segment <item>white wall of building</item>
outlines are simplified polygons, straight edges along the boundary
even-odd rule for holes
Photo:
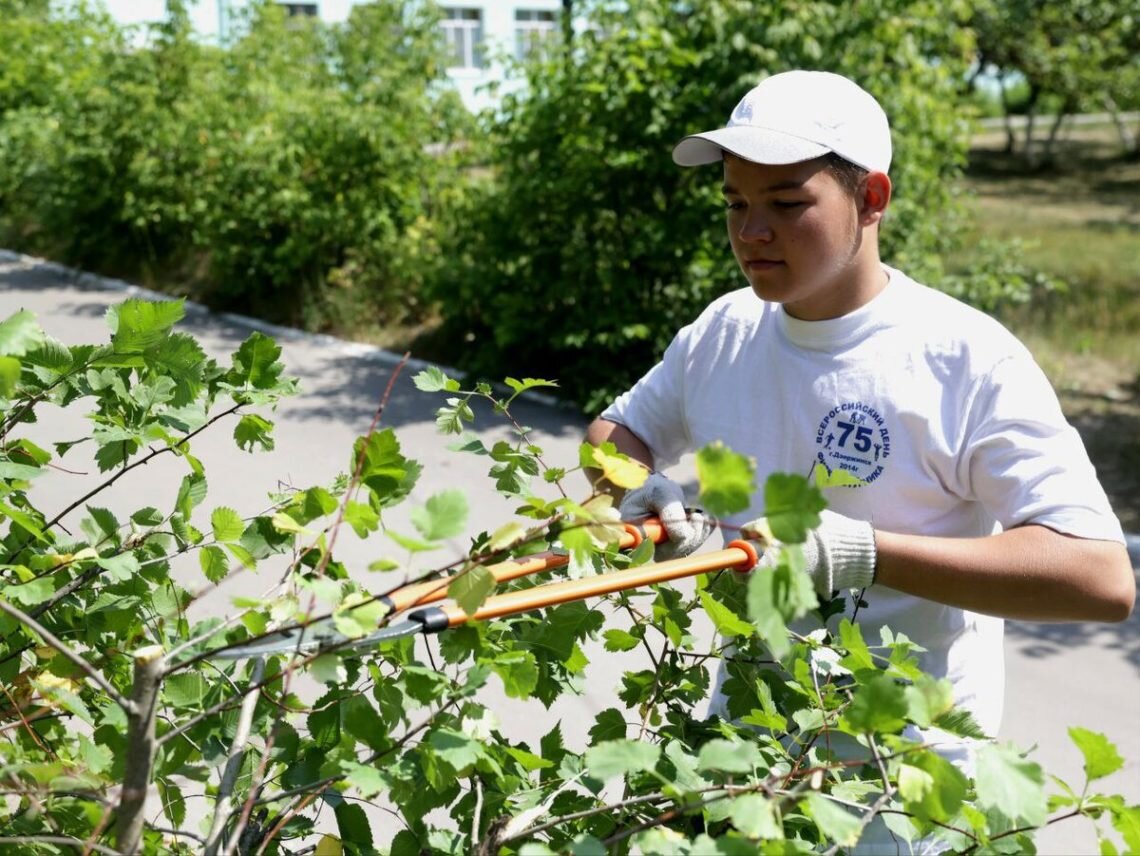
[[[504,83],[505,69],[495,58],[502,52],[513,57],[517,52],[517,31],[519,27],[533,31],[557,29],[562,0],[435,0],[445,14],[464,21],[458,28],[470,30],[477,29],[482,38],[481,53],[483,60],[451,68],[448,73],[464,103],[473,111],[493,106],[496,98],[485,89],[488,83]],[[220,22],[225,19],[226,12],[245,5],[246,0],[198,0],[187,5],[195,31],[201,38],[213,40],[224,34]],[[160,21],[165,13],[165,0],[102,0],[103,5],[116,20],[124,24],[135,25]],[[320,18],[328,23],[340,23],[347,19],[352,7],[365,0],[310,0]],[[443,26],[455,28],[457,22],[453,21]],[[471,50],[465,52],[468,61],[472,59]],[[521,11],[525,20],[517,20]]]

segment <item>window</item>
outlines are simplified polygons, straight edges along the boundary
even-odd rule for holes
[[[482,14],[480,9],[444,7],[444,18],[441,25],[449,55],[449,68],[459,68],[479,69],[484,67]]]
[[[515,55],[518,60],[523,60],[542,48],[544,41],[551,37],[555,30],[555,12],[548,10],[520,10],[515,11]]]
[[[278,3],[278,5],[284,8],[286,12],[290,17],[299,16],[316,17],[318,13],[318,8],[316,3]]]

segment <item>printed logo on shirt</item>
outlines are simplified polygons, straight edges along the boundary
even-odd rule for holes
[[[889,430],[882,415],[873,407],[862,402],[843,402],[830,410],[819,422],[816,438],[816,461],[825,468],[830,477],[837,469],[851,474],[865,484],[872,483],[881,476],[891,451],[891,440]]]

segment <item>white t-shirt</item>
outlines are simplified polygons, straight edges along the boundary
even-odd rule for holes
[[[1123,541],[1123,534],[1076,431],[1066,422],[1052,387],[1025,347],[991,317],[888,268],[889,284],[873,301],[840,319],[801,322],[746,288],[721,297],[676,336],[660,362],[601,415],[628,428],[648,445],[659,469],[673,465],[681,455],[717,440],[757,461],[757,491],[749,510],[721,522],[738,525],[764,514],[763,485],[775,471],[808,476],[816,465],[847,470],[867,484],[827,490],[829,508],[891,532],[960,537],[982,536],[1030,522],[1084,538]],[[876,644],[883,624],[927,648],[921,668],[953,683],[956,701],[973,712],[984,731],[996,735],[1000,723],[1004,681],[1001,620],[873,585],[857,618],[869,643]]]

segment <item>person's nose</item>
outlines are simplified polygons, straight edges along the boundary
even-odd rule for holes
[[[740,225],[738,236],[741,241],[750,243],[755,242],[770,242],[774,236],[768,219],[758,207],[753,207],[748,212]]]

